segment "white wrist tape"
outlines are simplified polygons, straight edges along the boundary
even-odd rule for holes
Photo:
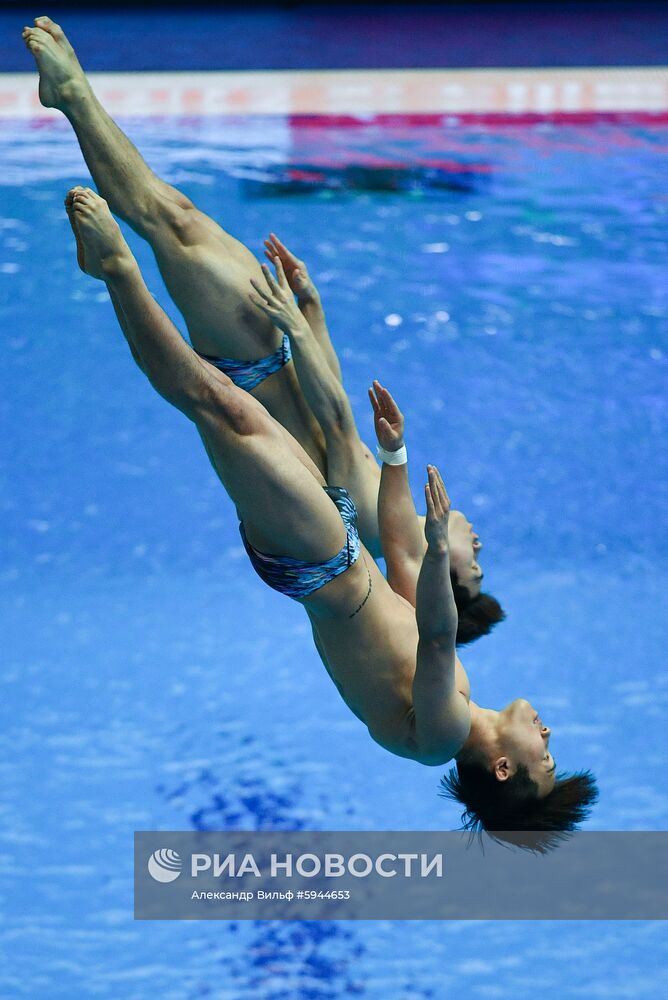
[[[392,451],[388,451],[378,444],[377,449],[377,455],[383,463],[394,466],[397,466],[407,464],[407,450],[405,445],[402,445],[398,450]]]

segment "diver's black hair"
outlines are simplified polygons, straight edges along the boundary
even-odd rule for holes
[[[538,786],[531,778],[525,765],[518,765],[515,774],[505,781],[499,781],[488,767],[474,760],[469,760],[465,763],[460,760],[441,780],[439,793],[466,806],[462,818],[463,829],[476,833],[486,832],[496,840],[544,853],[555,847],[588,816],[599,792],[593,774],[588,770],[572,774],[558,773],[553,790],[542,798],[538,798]]]
[[[456,643],[459,647],[465,645],[484,635],[488,634],[497,623],[503,620],[506,616],[498,601],[491,594],[481,593],[472,599],[466,587],[460,585],[457,581],[456,575],[452,571],[451,580],[454,597],[458,612],[458,625]]]

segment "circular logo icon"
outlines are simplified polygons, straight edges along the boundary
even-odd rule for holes
[[[161,849],[156,851],[149,857],[148,864],[148,869],[149,873],[154,880],[163,883],[167,883],[173,881],[179,877],[183,863],[178,853],[170,849]]]

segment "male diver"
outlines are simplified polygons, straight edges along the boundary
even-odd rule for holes
[[[214,469],[236,507],[244,546],[255,571],[268,585],[301,603],[309,617],[318,653],[346,703],[367,728],[372,738],[390,752],[435,767],[455,759],[457,765],[443,781],[445,791],[466,805],[465,824],[544,852],[585,817],[596,795],[595,781],[588,772],[559,777],[549,747],[550,731],[527,701],[518,698],[500,712],[480,707],[471,700],[468,678],[456,654],[457,614],[450,577],[448,524],[451,504],[437,468],[427,466],[425,550],[416,585],[415,606],[393,590],[358,537],[355,505],[346,489],[329,484],[303,448],[254,396],[236,386],[229,376],[205,361],[189,346],[147,289],[137,264],[106,202],[87,187],[70,190],[65,204],[76,240],[78,263],[86,273],[105,282],[123,332],[140,367],[156,390],[194,422]],[[389,467],[406,456],[397,448],[403,429],[390,399],[375,382],[372,403],[385,448],[381,454]],[[253,297],[276,317],[297,308],[278,258],[276,281],[266,272],[265,287],[255,282]]]
[[[267,315],[246,296],[250,276],[260,285],[261,272],[251,253],[199,212],[185,196],[158,179],[98,104],[60,27],[41,17],[23,35],[39,66],[41,102],[64,110],[74,127],[92,175],[117,212],[151,242],[167,287],[186,318],[193,343],[209,359],[232,354],[244,381],[244,367],[260,356],[260,385],[235,386],[230,377],[189,348],[147,291],[136,264],[104,202],[91,191],[78,188],[68,196],[68,212],[77,238],[79,263],[89,273],[104,280],[132,352],[156,389],[195,422],[215,469],[239,510],[246,548],[257,571],[270,585],[301,602],[309,615],[321,656],[349,706],[366,724],[373,738],[392,752],[435,766],[454,759],[458,766],[443,780],[447,791],[466,805],[467,826],[497,831],[543,831],[537,846],[548,847],[585,816],[597,793],[590,773],[556,777],[548,745],[550,733],[529,704],[519,699],[498,714],[471,703],[468,681],[455,652],[457,617],[450,580],[449,500],[436,469],[429,467],[427,488],[426,550],[416,586],[416,608],[392,590],[357,537],[354,506],[346,490],[324,484],[325,458],[321,431],[303,397],[292,365],[285,364],[286,345]],[[375,386],[376,426],[392,430],[392,405]],[[273,407],[294,438],[268,414]],[[264,304],[274,309],[277,291],[267,282],[271,300]],[[278,266],[279,286],[286,297],[287,283]]]
[[[274,236],[265,244],[272,259],[278,255],[298,296],[301,313],[311,327],[309,338],[301,331],[279,332],[270,318],[248,300],[249,280],[263,281],[259,265],[249,250],[194,206],[186,196],[156,176],[97,100],[62,29],[48,17],[40,17],[22,32],[25,43],[35,58],[40,72],[39,92],[42,105],[59,108],[71,122],[97,188],[112,210],[150,243],[168,291],[184,317],[192,345],[206,361],[229,376],[237,386],[251,393],[300,443],[327,481],[345,486],[355,499],[361,538],[373,556],[382,555],[377,510],[380,471],[372,455],[361,441],[341,379],[340,367],[329,336],[319,296],[304,266]],[[505,615],[497,601],[482,591],[476,539],[469,521],[455,510],[450,515],[450,557],[455,600],[459,611],[458,644],[465,644],[490,631]],[[423,541],[420,533],[420,553],[406,543],[407,574],[416,577],[415,561],[421,562]],[[393,563],[397,566],[401,547],[395,543]]]

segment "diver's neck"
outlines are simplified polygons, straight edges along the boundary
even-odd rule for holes
[[[499,722],[499,713],[494,710],[481,707],[472,700],[468,703],[471,716],[471,727],[467,738],[459,753],[465,755],[467,751],[488,752],[496,742]]]

